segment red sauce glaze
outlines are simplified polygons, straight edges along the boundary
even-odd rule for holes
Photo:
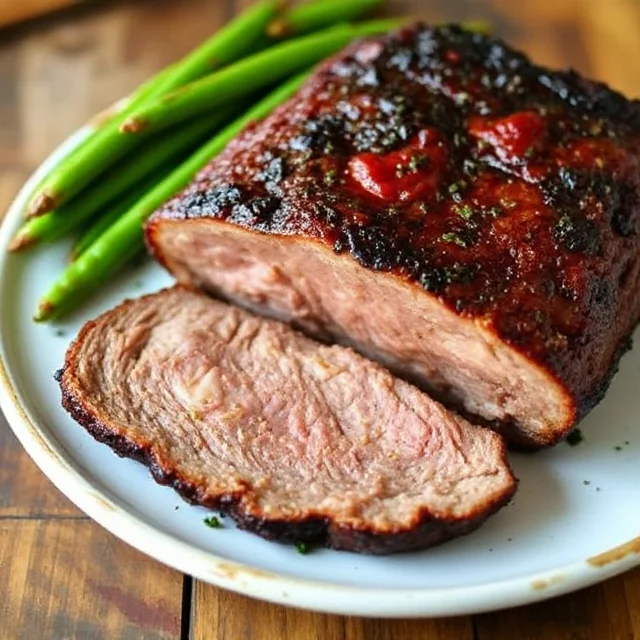
[[[503,162],[511,162],[524,160],[531,157],[543,147],[546,130],[545,121],[536,111],[521,111],[502,118],[487,118],[478,116],[470,118],[469,131],[471,135],[491,147],[494,154]]]
[[[613,141],[598,139],[579,139],[570,141],[563,147],[556,150],[555,158],[558,166],[576,166],[586,170],[600,171],[615,164],[620,176],[634,170],[625,155]]]
[[[446,169],[447,153],[442,137],[433,129],[424,129],[411,139],[407,146],[387,154],[361,153],[351,158],[348,164],[348,179],[347,188],[355,195],[371,195],[389,205],[414,202],[421,199],[432,199],[437,192]]]
[[[455,64],[459,62],[461,57],[459,52],[454,49],[450,49],[445,52],[445,59],[450,63]]]

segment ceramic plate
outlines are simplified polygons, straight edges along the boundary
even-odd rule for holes
[[[426,552],[388,557],[367,557],[322,549],[303,556],[291,548],[236,530],[227,518],[222,529],[207,529],[202,520],[209,512],[183,503],[172,490],[156,485],[142,465],[115,457],[107,447],[96,443],[62,411],[53,374],[61,366],[65,349],[84,321],[128,298],[169,285],[171,277],[151,262],[129,271],[63,324],[38,326],[30,320],[38,297],[63,266],[68,247],[57,245],[23,255],[7,255],[6,247],[19,222],[27,196],[44,173],[81,139],[82,131],[60,147],[25,187],[8,213],[0,232],[0,405],[23,446],[53,483],[87,514],[124,541],[160,561],[210,583],[265,600],[327,612],[385,617],[440,616],[478,612],[528,603],[586,586],[640,564],[640,511],[637,500],[640,483],[640,346],[625,356],[606,398],[581,425],[585,439],[579,446],[559,445],[556,449],[534,455],[511,455],[512,462],[521,484],[514,501],[476,533]]]

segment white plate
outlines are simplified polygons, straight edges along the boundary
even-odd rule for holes
[[[302,557],[292,548],[269,542],[235,529],[226,518],[223,529],[212,530],[203,525],[206,510],[185,505],[170,489],[157,486],[142,465],[115,457],[107,447],[96,443],[62,411],[53,374],[61,364],[66,347],[84,321],[124,299],[165,286],[171,278],[157,266],[148,263],[116,281],[83,310],[60,325],[37,325],[30,321],[38,297],[63,266],[67,247],[56,246],[21,255],[7,255],[6,247],[19,222],[27,196],[41,176],[78,142],[82,131],[58,149],[19,194],[0,231],[0,406],[24,447],[52,482],[82,510],[118,537],[152,557],[202,580],[265,600],[327,612],[385,617],[440,616],[478,612],[528,603],[595,583],[640,564],[640,513],[638,491],[640,484],[640,347],[625,356],[608,395],[581,425],[586,440],[577,448],[562,444],[553,450],[535,455],[512,455],[512,463],[522,483],[514,501],[476,533],[428,551],[392,557],[369,557],[320,549]]]

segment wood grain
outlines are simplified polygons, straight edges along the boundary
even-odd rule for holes
[[[0,518],[36,518],[81,517],[82,513],[50,483],[44,475],[38,470],[10,431],[4,417],[0,413]]]
[[[51,12],[70,7],[80,2],[82,0],[0,0],[0,27],[14,24],[23,20],[31,19]]]
[[[88,521],[42,477],[0,419],[0,593],[0,638],[184,638],[203,640],[316,640],[539,640],[640,640],[640,570],[584,591],[546,603],[480,616],[441,620],[370,620],[310,613],[259,602],[196,582],[181,634],[180,623],[182,578],[127,547]],[[0,38],[0,212],[4,210],[30,172],[62,140],[93,115],[132,89],[151,73],[184,53],[251,0],[140,0],[119,2],[67,13],[59,19],[28,24],[17,36]],[[388,0],[390,13],[416,13],[429,20],[485,19],[492,23],[495,33],[527,51],[536,61],[555,66],[572,66],[637,98],[640,94],[640,2],[631,0]],[[15,12],[43,0],[0,0],[0,9],[10,5]]]
[[[196,43],[201,41],[220,25],[224,17],[224,8],[220,3],[203,0],[190,0],[188,9],[179,1],[156,0],[114,6],[75,20],[69,20],[49,30],[33,32],[25,39],[13,44],[20,73],[15,93],[21,122],[21,161],[31,167],[35,166],[65,138],[94,115],[128,93],[157,70],[182,56]]]
[[[175,640],[180,634],[182,577],[177,573],[145,558],[140,554],[117,540],[90,521],[69,519],[44,521],[1,519],[0,527],[0,638],[11,640],[31,638],[53,639],[74,638],[85,640],[111,639],[134,640],[142,638]]]
[[[198,581],[194,589],[191,639],[196,640],[235,640],[239,638],[246,640],[370,640],[474,640],[472,620],[468,617],[434,620],[378,620],[313,613],[257,601],[234,593],[223,591]]]
[[[520,640],[631,640],[640,639],[640,607],[638,601],[640,590],[640,570],[636,570],[624,576],[576,593],[539,604],[476,617],[477,640],[506,640],[514,637]]]

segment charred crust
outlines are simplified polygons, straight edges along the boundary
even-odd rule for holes
[[[163,219],[208,218],[231,223],[272,236],[300,236],[318,241],[335,253],[349,256],[368,270],[390,274],[429,293],[460,316],[484,318],[498,338],[544,370],[558,383],[575,409],[566,415],[581,416],[601,398],[615,369],[614,351],[639,320],[638,277],[626,284],[627,265],[637,259],[640,228],[640,168],[637,151],[640,134],[640,101],[630,100],[601,83],[586,80],[572,71],[554,71],[537,65],[501,41],[451,25],[435,28],[415,24],[387,36],[360,41],[320,67],[297,95],[264,122],[247,130],[202,172],[190,188],[155,215],[147,228],[147,239],[157,258],[167,266],[161,248],[154,245],[152,234]],[[401,151],[422,131],[435,132],[441,139],[427,159],[438,170],[433,191],[415,201],[374,197],[353,184],[349,162],[365,153],[383,157]],[[525,152],[507,159],[473,132],[470,122],[476,119],[487,125],[525,112],[540,121],[542,129]],[[217,189],[238,189],[240,197],[205,207],[198,199],[210,199]],[[637,293],[622,294],[623,284]],[[587,372],[585,362],[596,362]]]
[[[243,194],[239,187],[236,185],[224,183],[216,186],[206,191],[202,191],[196,190],[189,192],[185,195],[184,204],[185,210],[189,211],[189,215],[193,217],[210,216],[218,215],[228,208],[232,207],[241,202]]]
[[[616,349],[612,361],[611,366],[607,368],[605,375],[594,384],[589,390],[589,392],[580,397],[577,406],[577,418],[576,423],[585,416],[603,399],[613,380],[619,368],[620,361],[624,354],[631,350],[633,345],[633,329],[620,343]]]
[[[499,501],[493,504],[481,514],[474,517],[472,521],[436,519],[427,514],[421,515],[416,526],[408,530],[391,533],[379,533],[374,531],[345,527],[335,528],[331,533],[330,544],[332,548],[376,555],[395,553],[399,550],[406,551],[416,551],[439,544],[447,540],[469,534],[476,530],[492,515],[508,503],[513,496],[517,485],[514,483],[513,491]]]
[[[554,230],[554,239],[565,247],[569,252],[582,253],[589,255],[600,255],[602,251],[602,240],[598,225],[594,222],[585,218],[575,218],[570,215],[564,215],[557,220]]]

